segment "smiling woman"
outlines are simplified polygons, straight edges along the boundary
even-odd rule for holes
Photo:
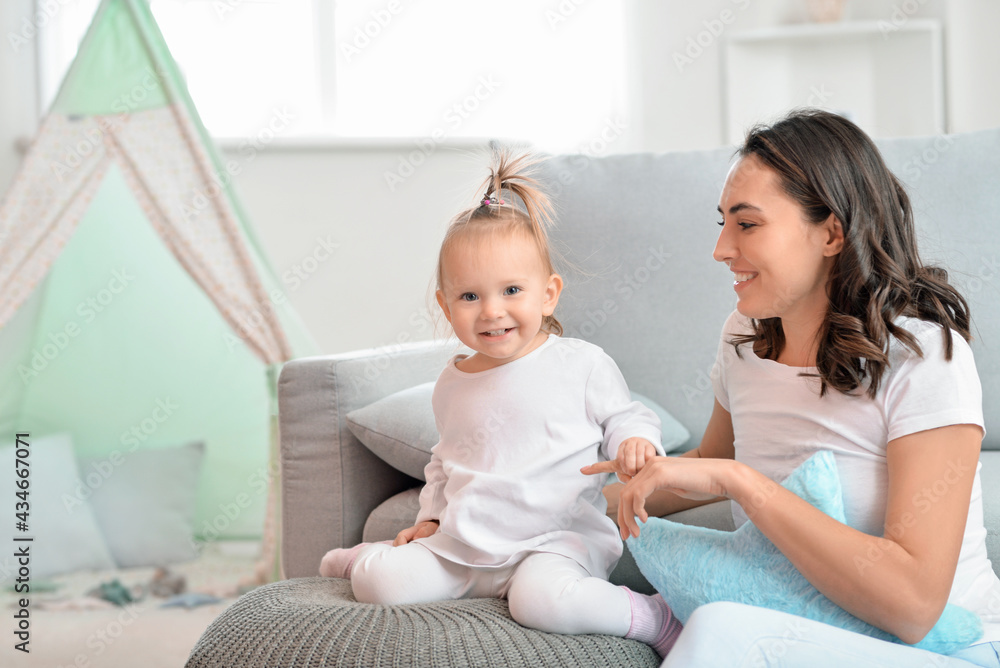
[[[663,515],[718,497],[731,498],[736,526],[751,522],[815,589],[855,617],[912,645],[921,641],[936,624],[948,602],[972,610],[983,624],[985,648],[973,646],[969,660],[984,650],[993,658],[979,665],[998,666],[993,644],[1000,640],[1000,620],[990,606],[1000,590],[985,549],[981,485],[976,467],[983,435],[982,390],[969,343],[969,309],[963,297],[949,284],[946,271],[920,262],[909,198],[871,141],[854,123],[831,113],[805,109],[749,133],[726,180],[718,207],[724,219],[713,257],[733,270],[739,302],[723,328],[712,376],[716,402],[700,446],[678,458],[656,457],[622,489],[617,512],[623,536],[639,536],[648,514]],[[663,666],[718,666],[768,656],[767,638],[779,637],[791,622],[801,625],[810,642],[790,645],[780,665],[906,665],[937,662],[935,655],[771,610],[711,602],[695,610]],[[836,520],[778,483],[818,451],[832,451],[843,490],[843,517]],[[614,462],[590,466],[588,474],[616,470]],[[922,495],[929,489],[941,491],[932,504]]]

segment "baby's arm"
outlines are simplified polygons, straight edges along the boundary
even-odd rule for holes
[[[431,459],[424,469],[426,483],[421,492],[419,498],[420,508],[415,525],[399,532],[392,545],[397,546],[405,544],[415,539],[430,536],[437,532],[439,525],[439,519],[446,505],[444,490],[447,480],[442,461],[436,453],[432,451]]]
[[[600,424],[604,431],[602,451],[608,459],[614,461],[621,480],[626,481],[636,474],[649,461],[658,455],[665,454],[660,443],[660,420],[650,409],[639,402],[633,401],[625,380],[614,361],[605,354],[596,363],[588,379],[586,392],[588,409],[595,420]]]
[[[439,522],[436,520],[430,520],[417,523],[412,527],[403,530],[398,533],[393,543],[393,546],[403,545],[413,540],[433,535],[439,529]]]

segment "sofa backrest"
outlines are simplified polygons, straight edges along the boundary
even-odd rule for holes
[[[707,423],[714,403],[710,372],[716,354],[722,325],[735,304],[731,273],[711,257],[719,230],[716,206],[734,150],[729,147],[706,151],[592,157],[580,155],[555,156],[546,163],[544,179],[554,196],[559,221],[552,235],[554,249],[562,255],[566,287],[557,313],[568,335],[585,339],[603,347],[618,363],[631,388],[660,402],[690,430],[694,448]],[[994,231],[1000,215],[1000,129],[955,135],[884,140],[877,142],[890,168],[907,185],[914,207],[922,259],[943,266],[970,303],[973,320],[973,348],[982,383],[987,434],[983,448],[1000,450],[1000,236]]]

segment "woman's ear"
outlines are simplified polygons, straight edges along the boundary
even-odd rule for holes
[[[845,240],[844,232],[842,223],[832,212],[823,225],[827,232],[827,239],[824,245],[824,257],[832,257],[837,255],[842,251]]]
[[[444,294],[442,290],[438,289],[435,294],[437,302],[445,316],[448,322],[451,323],[450,311],[447,305]]]
[[[543,307],[542,312],[544,316],[549,316],[553,314],[558,302],[563,286],[562,277],[554,273],[549,276],[544,295]]]

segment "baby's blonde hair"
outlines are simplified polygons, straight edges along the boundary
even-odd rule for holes
[[[555,273],[549,246],[547,229],[553,222],[554,217],[550,200],[534,177],[535,169],[543,159],[531,153],[513,154],[509,148],[493,148],[489,175],[478,192],[484,193],[476,205],[461,212],[452,219],[441,245],[437,268],[437,289],[441,291],[443,284],[443,260],[445,253],[458,243],[507,235],[522,234],[535,244],[547,275]],[[553,315],[543,317],[541,330],[562,336],[563,327]],[[525,210],[518,207],[513,200],[515,195],[521,202]]]

